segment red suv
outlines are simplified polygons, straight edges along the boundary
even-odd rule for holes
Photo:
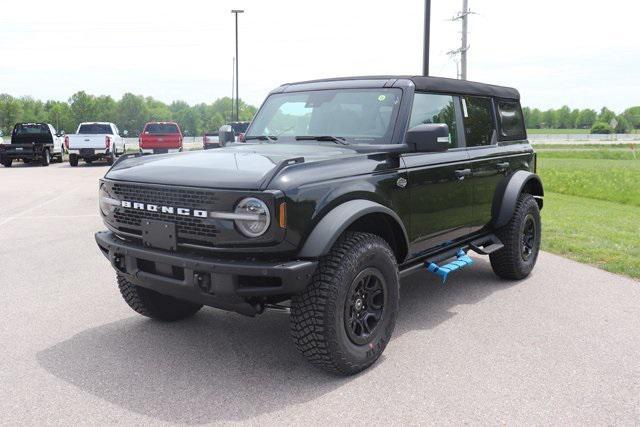
[[[183,147],[183,138],[178,124],[174,122],[148,122],[139,137],[139,142],[140,152],[144,154],[156,154],[182,151]]]

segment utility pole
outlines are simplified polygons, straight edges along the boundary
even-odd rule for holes
[[[460,70],[458,75],[458,79],[467,80],[467,52],[469,49],[467,38],[468,32],[468,16],[473,13],[468,9],[468,0],[463,0],[463,10],[455,17],[451,19],[452,21],[461,20],[462,25],[461,40],[461,48],[447,52],[451,56],[455,56],[460,55]]]
[[[467,77],[467,55],[468,47],[467,40],[468,18],[469,13],[468,8],[468,0],[463,0],[463,9],[461,17],[462,21],[462,32],[461,41],[462,39],[461,48],[461,79],[466,81]]]
[[[229,122],[233,121],[234,113],[234,106],[235,86],[235,62],[236,60],[234,56],[233,60],[232,69],[233,70],[232,74],[232,78],[231,107],[231,112],[229,118]]]
[[[236,101],[235,106],[236,110],[235,113],[235,121],[239,121],[239,68],[238,45],[238,13],[244,13],[244,10],[233,10],[231,11],[235,16],[235,83],[236,97],[235,95]]]
[[[429,54],[430,42],[430,30],[431,0],[425,0],[424,26],[423,56],[423,75],[428,77],[429,73],[429,60],[430,52]]]

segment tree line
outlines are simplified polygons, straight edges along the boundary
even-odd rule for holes
[[[183,101],[177,101],[167,104],[154,98],[127,93],[117,100],[108,95],[96,96],[80,91],[71,96],[67,102],[51,100],[44,102],[27,96],[17,98],[7,94],[0,94],[0,128],[6,136],[10,134],[16,122],[44,122],[52,124],[59,132],[74,133],[79,123],[89,121],[103,121],[115,123],[122,132],[126,130],[129,136],[137,136],[142,130],[145,123],[149,121],[176,121],[180,126],[183,134],[193,136],[201,135],[205,132],[216,132],[220,126],[230,121],[233,116],[231,98],[227,97],[220,98],[209,104],[203,103],[191,106]],[[239,109],[239,120],[246,121],[251,120],[257,109],[240,100]]]
[[[557,109],[551,109],[543,111],[536,108],[532,109],[528,107],[523,108],[523,112],[527,129],[589,129],[593,133],[629,133],[640,128],[640,106],[630,107],[620,114],[617,114],[606,107],[602,107],[599,112],[592,109],[570,109],[567,105]]]

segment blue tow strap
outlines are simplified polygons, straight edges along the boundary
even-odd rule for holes
[[[442,278],[442,283],[445,283],[449,274],[454,271],[458,270],[466,266],[473,264],[473,260],[461,249],[456,253],[456,260],[452,262],[442,266],[438,266],[437,264],[432,262],[427,265],[427,270],[437,275]]]

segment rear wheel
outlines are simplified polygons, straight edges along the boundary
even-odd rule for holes
[[[388,244],[380,237],[369,233],[349,232],[340,238],[327,256],[323,258],[312,280],[304,292],[292,298],[290,324],[292,337],[299,351],[312,363],[326,370],[346,375],[354,374],[371,366],[383,352],[391,337],[395,324],[399,301],[399,283],[396,259]]]
[[[42,166],[49,166],[51,158],[50,157],[50,153],[48,149],[45,149],[42,154],[42,158],[41,163]]]
[[[12,165],[13,159],[3,159],[2,162],[3,166],[6,167],[11,167]]]
[[[495,232],[505,246],[501,249],[491,254],[490,259],[493,270],[499,277],[514,280],[522,279],[528,276],[535,265],[539,252],[541,237],[541,224],[539,207],[532,195],[524,193],[519,196],[514,214],[508,224]]]
[[[114,163],[114,158],[115,154],[113,154],[111,155],[106,158],[107,160],[107,164],[109,165],[113,165]]]
[[[29,164],[31,163],[31,159],[24,159],[22,160],[24,164]]]
[[[175,321],[190,317],[201,309],[202,305],[192,303],[155,292],[155,291],[132,284],[121,276],[117,277],[119,289],[124,300],[133,310],[142,315],[154,319],[166,321]]]
[[[78,160],[79,162],[78,155],[74,154],[70,154],[69,157],[69,162],[70,166],[74,167],[78,166]]]

